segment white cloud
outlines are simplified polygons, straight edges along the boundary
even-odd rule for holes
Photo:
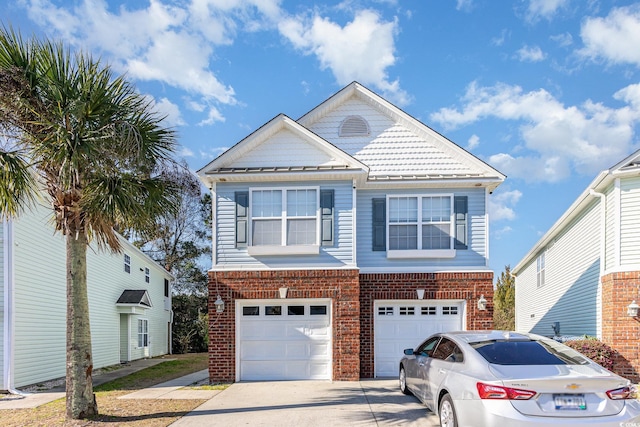
[[[179,156],[183,158],[188,157],[192,157],[194,156],[194,152],[190,149],[186,147],[182,147],[179,151]]]
[[[473,9],[474,3],[473,5],[473,0],[457,0],[456,3],[456,10],[467,12],[469,12]]]
[[[525,45],[515,53],[517,57],[520,61],[527,62],[537,62],[541,61],[545,59],[546,55],[539,46],[529,46]]]
[[[495,37],[491,39],[491,44],[495,46],[502,46],[507,38],[510,37],[511,33],[509,30],[505,29],[504,28],[501,32],[499,37]]]
[[[601,59],[608,63],[615,64],[632,64],[640,66],[640,20],[640,3],[631,6],[612,9],[608,16],[603,18],[599,17],[589,18],[582,23],[581,30],[581,37],[585,46],[577,52],[585,57],[595,60]]]
[[[573,38],[571,34],[569,33],[563,33],[551,36],[550,35],[550,39],[555,42],[561,47],[567,47],[573,44]]]
[[[489,199],[489,216],[491,221],[508,220],[514,220],[516,216],[514,209],[514,207],[518,202],[522,196],[522,193],[518,190],[504,191],[500,190],[496,190]]]
[[[166,98],[162,98],[159,100],[154,101],[155,109],[163,116],[165,116],[164,123],[170,127],[181,126],[186,124],[182,117],[179,107],[175,104],[170,101]]]
[[[529,0],[529,2],[526,14],[527,21],[532,22],[536,22],[542,18],[550,20],[554,17],[559,10],[568,5],[569,0]]]
[[[399,80],[390,81],[386,70],[396,63],[394,38],[398,30],[398,21],[382,21],[379,15],[371,10],[356,11],[354,19],[343,27],[327,18],[315,15],[311,18],[299,16],[281,21],[279,27],[281,34],[291,42],[293,46],[308,55],[316,55],[322,69],[330,69],[339,84],[345,85],[355,80],[363,84],[372,86],[382,91],[383,95],[402,105],[407,104],[410,98],[408,94],[400,88]]]
[[[223,122],[226,120],[225,119],[217,108],[210,106],[209,109],[207,118],[201,121],[198,125],[202,126],[203,125],[209,125],[213,124],[217,122]]]
[[[471,151],[479,145],[480,141],[479,137],[475,134],[473,134],[469,139],[467,145],[467,150]]]
[[[511,178],[519,178],[529,181],[540,181],[553,182],[565,178],[572,173],[592,175],[614,163],[637,148],[634,142],[635,128],[640,121],[640,84],[630,85],[613,94],[614,99],[627,104],[619,108],[613,108],[588,100],[577,106],[565,106],[544,89],[525,93],[520,87],[501,84],[491,87],[480,87],[474,82],[468,88],[462,99],[463,105],[459,110],[454,108],[443,108],[431,115],[431,119],[450,129],[489,118],[519,122],[520,137],[524,144],[516,157],[508,153],[499,153],[489,157],[489,162]]]

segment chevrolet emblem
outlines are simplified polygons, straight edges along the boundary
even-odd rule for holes
[[[571,390],[575,390],[581,387],[581,385],[573,383],[574,384],[568,384],[566,387],[566,388]]]

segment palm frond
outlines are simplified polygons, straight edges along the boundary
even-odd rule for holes
[[[8,151],[0,150],[0,218],[6,219],[17,216],[25,209],[31,208],[34,204],[37,198],[37,186],[31,167],[23,155],[17,151]]]

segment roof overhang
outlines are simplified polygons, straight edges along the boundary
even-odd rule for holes
[[[208,186],[216,182],[232,182],[253,181],[261,179],[276,180],[314,179],[343,178],[364,180],[369,171],[367,166],[334,145],[302,126],[291,118],[281,114],[232,147],[197,172],[201,179]],[[265,167],[241,166],[243,156],[282,130],[290,131],[306,143],[324,152],[332,159],[330,163],[310,165],[274,165]]]
[[[116,302],[118,313],[122,314],[139,315],[143,314],[152,307],[152,304],[147,290],[124,290]]]

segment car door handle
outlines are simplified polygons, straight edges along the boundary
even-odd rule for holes
[[[443,369],[439,369],[439,373],[444,374],[447,372]]]
[[[423,363],[419,363],[420,368],[421,367],[425,366],[425,364]]]

